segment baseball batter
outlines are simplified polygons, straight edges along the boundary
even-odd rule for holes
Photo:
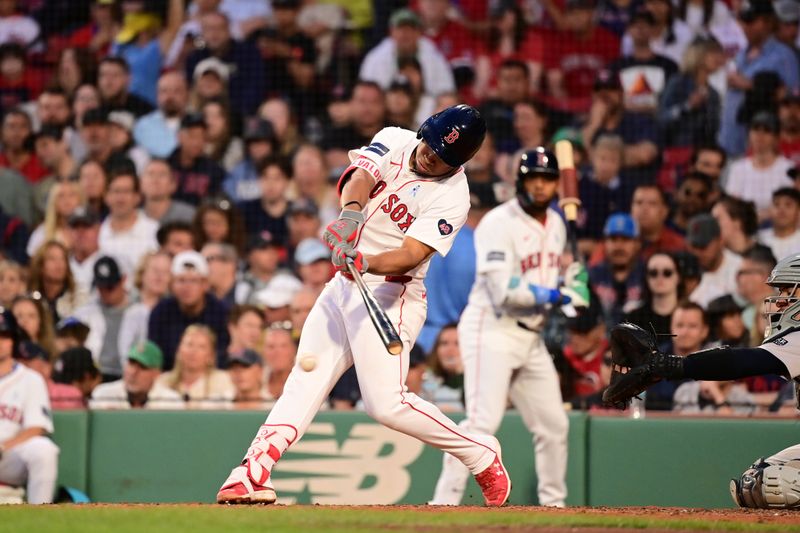
[[[566,495],[567,434],[568,420],[563,408],[558,375],[540,334],[546,310],[554,304],[588,305],[588,293],[586,273],[579,263],[572,263],[565,273],[565,286],[559,287],[561,260],[567,240],[566,227],[560,215],[548,207],[557,194],[559,170],[555,155],[541,147],[523,153],[518,172],[516,197],[490,211],[481,221],[474,232],[478,275],[458,327],[459,343],[464,363],[466,418],[460,425],[465,431],[495,434],[504,415],[509,395],[534,438],[539,503],[548,506],[563,506]],[[451,456],[445,454],[443,468],[431,504],[459,505],[467,482],[467,471]]]
[[[366,412],[381,424],[417,438],[457,457],[475,477],[482,489],[487,506],[500,506],[507,500],[511,485],[501,459],[499,442],[492,436],[475,434],[458,427],[433,405],[406,391],[405,382],[409,364],[409,352],[425,319],[426,307],[423,279],[432,253],[446,254],[466,219],[469,206],[468,185],[461,165],[471,158],[484,140],[486,125],[477,110],[461,104],[428,118],[417,133],[399,128],[385,128],[374,137],[370,145],[350,152],[351,165],[343,174],[338,184],[343,210],[339,218],[328,226],[323,237],[333,249],[332,262],[340,272],[329,282],[309,314],[299,341],[298,360],[313,356],[318,362],[309,373],[295,366],[280,397],[251,444],[243,460],[223,484],[216,498],[219,503],[273,503],[277,498],[269,476],[275,464],[290,445],[300,439],[337,380],[351,365],[355,366]],[[389,355],[372,324],[354,282],[346,274],[346,258],[351,258],[396,328],[404,344],[400,356]]]
[[[775,289],[775,294],[765,299],[764,314],[768,324],[764,342],[756,348],[735,348],[723,347],[702,351],[683,357],[658,352],[649,354],[646,362],[612,378],[611,384],[604,393],[603,400],[610,406],[626,406],[632,397],[661,379],[731,380],[767,374],[778,374],[794,380],[797,400],[800,410],[800,253],[796,253],[778,262],[766,282]],[[800,444],[785,449],[766,459],[759,458],[737,479],[731,480],[729,488],[734,501],[741,507],[762,508],[800,508]],[[626,358],[614,353],[614,364]],[[625,330],[635,326],[623,324],[616,327]]]
[[[3,310],[0,314],[0,483],[15,486],[27,485],[27,501],[33,504],[52,503],[56,483],[59,448],[46,435],[53,432],[49,398],[46,384],[39,374],[12,359],[18,334],[17,326],[9,312]]]

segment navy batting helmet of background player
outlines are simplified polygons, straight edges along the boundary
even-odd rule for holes
[[[523,209],[533,206],[533,200],[524,185],[526,179],[533,176],[541,176],[549,180],[558,180],[560,175],[559,168],[556,156],[551,152],[540,146],[534,149],[523,152],[521,157],[517,175],[516,188],[518,200]]]
[[[469,105],[461,104],[446,109],[428,118],[421,126],[417,133],[417,138],[423,139],[436,155],[449,166],[456,168],[467,162],[478,150],[482,144],[486,133],[486,124],[478,111]]]

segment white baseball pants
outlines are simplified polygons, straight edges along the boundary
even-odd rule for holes
[[[14,486],[26,485],[27,499],[28,503],[35,504],[52,503],[56,486],[59,449],[50,439],[42,436],[36,436],[5,452],[0,460],[0,482]]]

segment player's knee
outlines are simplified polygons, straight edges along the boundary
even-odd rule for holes
[[[365,405],[366,411],[369,416],[377,422],[391,429],[395,429],[398,423],[399,418],[398,415],[401,406],[399,402],[373,402],[368,405]]]
[[[740,478],[731,480],[730,485],[731,496],[739,507],[757,508],[800,508],[800,460],[795,460],[780,464],[771,464],[760,458],[744,472]]]
[[[20,450],[23,461],[29,466],[29,470],[33,465],[44,467],[50,467],[57,468],[59,449],[57,445],[47,437],[39,436],[30,439],[22,445],[24,448]]]

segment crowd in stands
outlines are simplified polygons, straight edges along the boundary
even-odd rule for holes
[[[428,319],[412,354],[408,388],[448,410],[463,410],[463,366],[459,357],[457,323],[475,276],[473,230],[486,211],[514,196],[518,156],[524,150],[566,139],[573,143],[580,182],[579,246],[589,265],[593,305],[575,318],[553,314],[544,333],[560,372],[564,400],[577,409],[601,409],[600,393],[610,377],[607,329],[625,319],[659,334],[664,349],[682,356],[717,343],[755,347],[764,337],[761,303],[770,290],[764,282],[776,261],[800,250],[800,3],[792,0],[75,0],[0,1],[0,305],[11,310],[27,339],[16,356],[46,378],[54,408],[128,409],[269,409],[293,366],[299,333],[312,305],[333,272],[320,231],[339,214],[335,182],[349,161],[348,151],[366,144],[386,125],[416,130],[429,115],[461,101],[479,107],[490,131],[482,148],[465,167],[473,201],[469,219],[447,258],[434,257],[428,274]],[[646,394],[647,409],[748,414],[791,409],[793,395],[778,376],[767,376],[738,383],[660,382]],[[330,409],[360,409],[357,378],[350,370],[331,391]]]

